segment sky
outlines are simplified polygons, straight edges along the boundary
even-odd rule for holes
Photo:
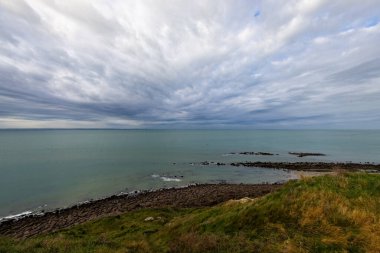
[[[318,128],[324,129],[337,128],[380,129],[380,0],[291,0],[287,1],[197,0],[112,0],[0,0],[0,128],[277,128],[281,129]]]

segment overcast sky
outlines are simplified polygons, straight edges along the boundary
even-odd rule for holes
[[[232,128],[380,128],[380,0],[367,0],[239,1],[191,0],[187,1],[127,0],[55,0],[0,0],[0,128]]]

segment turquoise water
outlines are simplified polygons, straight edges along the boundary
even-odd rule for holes
[[[28,210],[51,209],[68,206],[78,202],[106,196],[120,192],[186,185],[190,183],[221,182],[248,183],[274,182],[288,179],[291,175],[287,172],[279,170],[234,167],[226,166],[202,166],[199,162],[206,161],[224,162],[243,161],[347,161],[380,163],[380,131],[366,131],[262,130],[0,130],[0,217],[18,213]],[[229,155],[230,152],[241,152],[243,151],[257,151],[278,153],[278,156],[251,156]],[[289,155],[288,151],[311,152],[321,152],[328,155],[324,157],[309,157],[299,158]]]

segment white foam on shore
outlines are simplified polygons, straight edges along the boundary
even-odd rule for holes
[[[168,182],[173,181],[174,182],[178,182],[183,181],[181,179],[177,178],[166,177],[162,176],[163,177],[160,177],[163,181]]]
[[[21,218],[32,214],[34,212],[27,210],[29,211],[25,211],[21,213],[13,215],[11,215],[4,217],[0,218],[0,221],[6,220],[15,219]]]
[[[165,176],[161,176],[157,174],[152,174],[151,177],[154,178],[159,178],[163,181],[166,182],[181,182],[182,180],[176,177]]]

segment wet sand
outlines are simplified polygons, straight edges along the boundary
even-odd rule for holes
[[[142,192],[138,194],[117,196],[117,195],[64,209],[48,212],[41,216],[29,216],[18,219],[3,221],[0,225],[0,236],[9,236],[17,238],[25,238],[36,235],[52,232],[78,224],[103,217],[121,214],[130,211],[145,208],[158,208],[169,207],[180,208],[203,207],[210,206],[233,199],[240,199],[246,197],[255,198],[269,193],[281,187],[281,184],[204,184],[200,185],[194,185],[183,188],[178,188],[164,189],[148,192]]]

